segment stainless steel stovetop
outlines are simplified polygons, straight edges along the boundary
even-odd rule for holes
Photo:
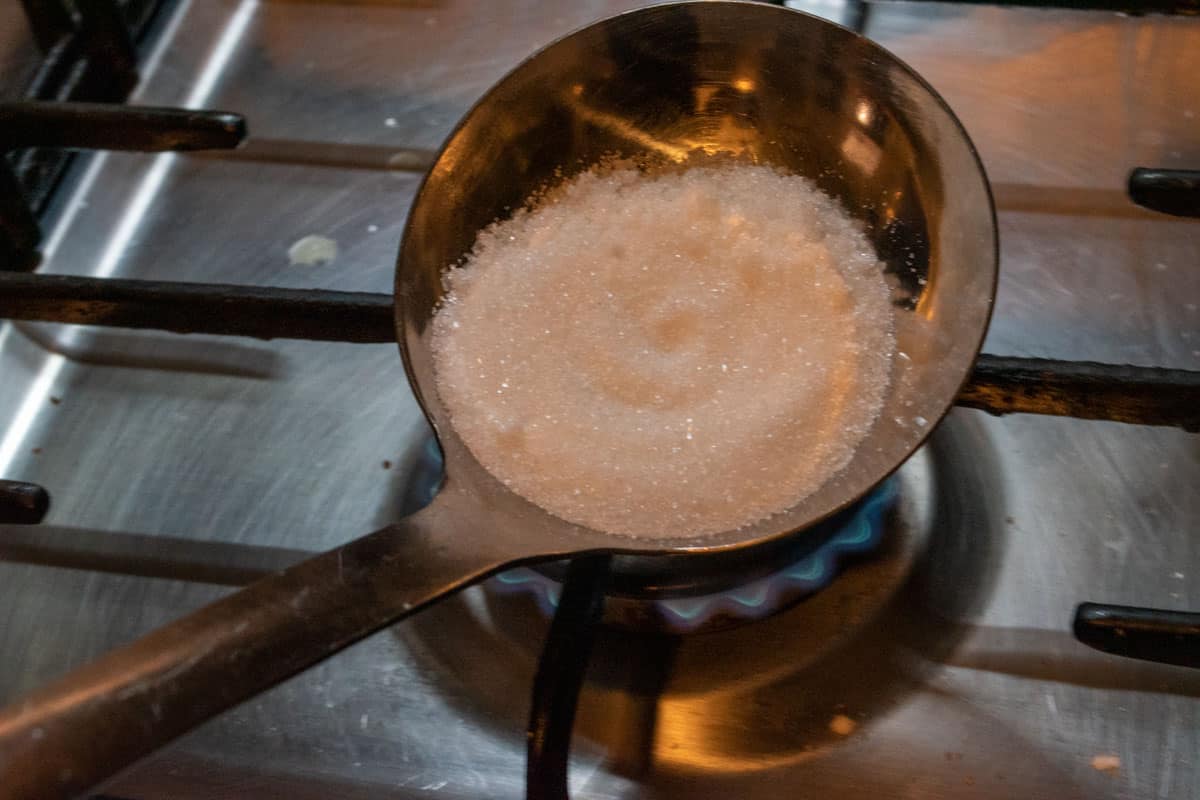
[[[577,722],[571,783],[576,798],[769,796],[1051,798],[1194,798],[1200,782],[1200,672],[1101,655],[1071,638],[1071,610],[1085,600],[1179,609],[1200,608],[1200,438],[1176,430],[957,410],[900,475],[903,518],[921,544],[910,579],[897,589],[882,564],[853,567],[828,591],[766,622],[670,642],[609,634],[599,642]],[[44,244],[44,272],[389,292],[399,233],[424,160],[478,95],[540,43],[632,3],[191,1],[172,10],[132,102],[239,110],[253,133],[245,151],[201,156],[110,154],[87,159]],[[410,475],[428,435],[394,346],[275,342],[3,323],[0,328],[0,476],[45,484],[55,499],[45,525],[52,534],[83,543],[132,542],[168,559],[180,539],[204,543],[218,561],[330,547],[396,519],[406,508]],[[985,348],[987,352],[1200,369],[1200,226],[1135,209],[1122,192],[1129,168],[1200,166],[1200,19],[911,3],[875,5],[866,32],[913,65],[947,98],[980,149],[999,203],[1003,258],[997,310]],[[129,798],[521,797],[524,790],[524,727],[531,679],[547,623],[532,605],[473,589],[365,642],[201,728],[116,779],[104,793]],[[225,587],[0,562],[0,703],[228,591]],[[295,242],[314,234],[338,243],[333,262],[310,266],[288,255]],[[19,8],[1,10],[0,64],[20,64]],[[858,722],[849,736],[828,730],[837,713]],[[1095,755],[1119,756],[1117,771],[1094,769]]]

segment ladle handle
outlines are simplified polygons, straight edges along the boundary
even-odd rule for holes
[[[507,559],[474,536],[473,547],[455,545],[455,520],[441,494],[429,507],[402,521],[261,580],[110,653],[0,710],[0,799],[16,800],[72,797],[203,722],[443,596],[502,568]]]

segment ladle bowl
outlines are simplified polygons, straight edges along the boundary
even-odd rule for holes
[[[482,469],[455,432],[434,388],[429,323],[443,292],[442,272],[469,252],[480,229],[509,214],[541,188],[612,156],[671,163],[718,156],[770,164],[810,178],[860,220],[886,268],[896,309],[897,358],[880,417],[845,469],[791,509],[747,527],[689,540],[615,539],[597,543],[633,554],[615,558],[613,586],[622,594],[677,593],[724,574],[750,579],[780,551],[797,558],[823,541],[821,522],[861,497],[910,456],[949,408],[976,358],[989,319],[997,272],[996,229],[988,183],[971,142],[945,102],[912,70],[870,40],[815,17],[758,3],[700,2],[654,6],[600,21],[547,46],[507,75],[464,118],[437,158],[413,204],[398,261],[395,289],[398,336],[411,384],[443,447],[448,487],[462,485],[483,505],[488,528],[511,543],[535,536],[591,547],[593,538],[517,497]]]

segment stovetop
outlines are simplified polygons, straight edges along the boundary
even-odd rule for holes
[[[1200,439],[1178,430],[956,410],[898,477],[904,518],[921,536],[906,581],[885,574],[891,559],[852,566],[830,589],[777,616],[732,630],[675,639],[606,633],[597,645],[580,709],[571,773],[574,797],[773,797],[785,792],[844,797],[1190,797],[1200,782],[1200,673],[1089,651],[1069,634],[1073,606],[1087,600],[1166,608],[1199,609]],[[485,88],[543,42],[631,3],[182,2],[168,11],[133,102],[229,109],[247,115],[252,135],[243,151],[197,155],[104,154],[80,163],[43,244],[43,272],[388,292],[404,216],[430,153]],[[240,339],[6,323],[0,326],[0,476],[40,483],[54,494],[46,534],[98,547],[113,543],[169,561],[188,542],[218,563],[269,562],[336,545],[397,518],[411,506],[410,476],[429,437],[394,346]],[[1200,19],[909,3],[873,5],[866,33],[910,63],[946,97],[979,148],[997,197],[1002,246],[1001,281],[987,352],[1200,369],[1200,227],[1132,207],[1122,188],[1134,165],[1193,168],[1200,163]],[[534,604],[475,588],[374,637],[197,730],[119,777],[104,792],[126,798],[522,797],[529,688],[547,621]],[[0,562],[0,698],[4,702],[229,590],[224,586]],[[309,235],[337,242],[332,262],[307,265],[288,250]],[[1118,756],[1119,770],[1096,770],[1094,756]],[[838,715],[855,721],[848,735],[829,728]]]

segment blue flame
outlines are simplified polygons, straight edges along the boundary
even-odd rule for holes
[[[695,630],[718,613],[726,613],[739,618],[756,618],[777,607],[784,598],[798,599],[811,595],[828,585],[838,573],[841,562],[845,557],[870,552],[879,546],[884,534],[883,517],[898,495],[896,480],[891,477],[863,501],[841,529],[817,549],[796,563],[766,577],[729,591],[691,598],[678,598],[654,601],[657,608],[668,622],[684,632]],[[558,603],[560,585],[534,569],[520,567],[497,575],[491,583],[502,590],[521,590],[533,593],[544,613],[552,614]]]

